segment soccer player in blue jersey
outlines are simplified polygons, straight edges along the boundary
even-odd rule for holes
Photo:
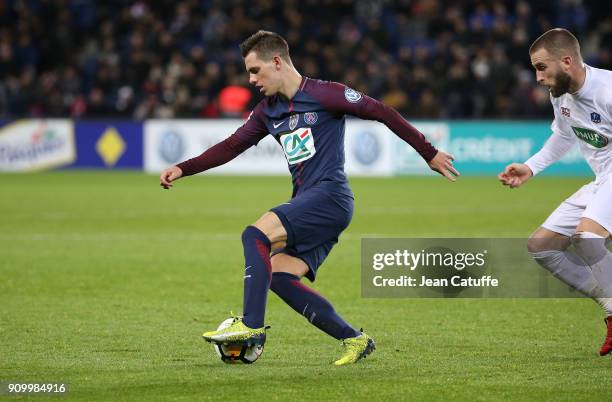
[[[167,190],[177,179],[210,169],[228,162],[268,135],[272,135],[283,149],[292,175],[293,191],[291,200],[272,209],[243,231],[242,238],[245,259],[243,315],[235,318],[231,326],[222,330],[203,333],[204,340],[215,342],[241,342],[252,344],[265,342],[264,316],[269,288],[312,324],[343,343],[345,353],[333,364],[340,365],[354,363],[375,350],[374,340],[345,321],[335,310],[329,301],[299,280],[304,276],[313,282],[320,266],[338,240],[338,236],[350,223],[353,213],[353,196],[344,171],[344,135],[346,114],[382,122],[417,151],[434,170],[453,182],[459,174],[452,165],[453,157],[434,148],[421,133],[403,119],[397,111],[340,83],[317,80],[302,76],[292,64],[287,43],[279,34],[259,30],[240,45],[250,83],[256,86],[265,97],[254,109],[246,122],[234,134],[195,157],[162,171],[159,184]]]

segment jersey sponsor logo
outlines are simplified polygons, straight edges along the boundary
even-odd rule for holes
[[[348,102],[352,103],[356,103],[358,102],[362,99],[362,95],[360,92],[356,91],[352,88],[346,87],[344,93],[345,98]]]
[[[570,117],[570,109],[565,107],[561,107],[561,111],[563,116]]]
[[[318,117],[316,112],[308,112],[304,114],[304,121],[309,125],[313,125],[317,123]]]
[[[601,123],[601,118],[600,114],[596,113],[597,112],[592,112],[590,115],[591,120],[592,122],[597,124]]]
[[[282,121],[277,123],[273,123],[274,130],[275,129],[276,129],[281,126],[284,122],[284,120]]]
[[[295,114],[289,117],[289,128],[290,130],[294,130],[296,128],[299,121],[299,114]]]
[[[309,159],[316,153],[313,134],[310,128],[303,128],[280,136],[280,143],[285,153],[289,166]]]
[[[585,128],[571,126],[576,136],[583,141],[596,148],[601,148],[605,147],[608,143],[608,138],[597,132],[593,130]]]

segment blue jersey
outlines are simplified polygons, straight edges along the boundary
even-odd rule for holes
[[[292,177],[294,197],[323,181],[334,182],[334,190],[352,196],[344,169],[345,156],[344,151],[344,138],[346,114],[370,120],[377,120],[383,122],[395,133],[411,145],[428,161],[434,157],[437,151],[422,135],[402,118],[397,111],[342,84],[303,77],[298,90],[290,100],[279,94],[264,98],[255,108],[245,123],[229,138],[197,157],[178,165],[183,171],[183,175],[188,175],[214,167],[226,162],[257,143],[267,135],[272,135],[283,149]]]
[[[293,196],[297,196],[302,192],[322,181],[331,181],[338,184],[337,189],[352,196],[344,169],[345,156],[344,150],[345,114],[331,108],[325,97],[330,90],[334,90],[333,85],[304,77],[298,91],[292,99],[288,100],[279,94],[265,99],[254,109],[250,120],[260,120],[256,124],[260,127],[265,126],[265,131],[274,137],[283,149],[292,176]]]

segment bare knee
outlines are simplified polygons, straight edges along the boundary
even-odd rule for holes
[[[279,272],[283,272],[292,274],[300,278],[306,275],[309,270],[308,266],[302,259],[288,255],[283,253],[280,253],[273,256],[271,260],[273,273]]]
[[[546,239],[531,236],[527,241],[527,248],[530,253],[534,253],[544,251],[550,250],[552,249],[549,245],[549,241]]]
[[[273,250],[284,247],[287,240],[287,233],[279,217],[274,212],[267,212],[252,225],[261,231],[270,241]]]
[[[565,250],[569,246],[570,242],[569,237],[560,234],[541,227],[530,236],[527,242],[527,248],[530,253],[534,253],[551,250]]]

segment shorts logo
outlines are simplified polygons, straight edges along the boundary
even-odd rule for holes
[[[346,87],[344,93],[345,99],[349,102],[351,103],[355,103],[359,102],[362,98],[362,94],[349,87]]]
[[[592,112],[590,115],[591,120],[592,122],[597,124],[601,123],[601,118],[600,114],[596,113],[597,112]]]
[[[563,116],[570,117],[570,109],[565,107],[561,107],[561,111]]]
[[[575,127],[571,126],[576,136],[581,140],[587,143],[595,148],[604,148],[609,142],[607,137],[593,130],[588,129],[579,127]]]
[[[297,126],[299,121],[299,114],[295,114],[289,117],[289,128],[290,130],[294,130]]]
[[[280,143],[285,153],[289,165],[296,164],[311,158],[316,152],[313,135],[310,128],[302,128],[290,133],[280,136]]]
[[[304,114],[304,121],[309,125],[313,125],[317,123],[318,117],[316,112],[308,112]]]

